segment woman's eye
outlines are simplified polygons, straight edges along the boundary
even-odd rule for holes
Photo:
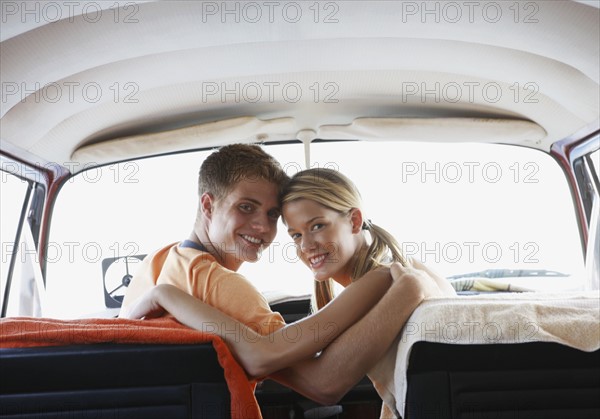
[[[312,226],[311,231],[316,231],[321,229],[324,225],[322,224],[317,223]]]
[[[291,236],[290,237],[295,241],[300,238],[300,234],[298,233],[293,233],[289,235]]]

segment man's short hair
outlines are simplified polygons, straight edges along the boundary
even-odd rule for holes
[[[229,193],[238,182],[244,179],[251,180],[266,180],[277,185],[280,193],[289,180],[289,178],[277,160],[266,152],[258,145],[244,144],[234,144],[221,147],[207,157],[200,167],[198,184],[199,196],[206,192],[212,194],[217,201]]]

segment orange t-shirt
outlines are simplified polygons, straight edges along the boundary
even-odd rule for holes
[[[214,307],[251,328],[261,335],[266,335],[284,326],[285,322],[279,313],[271,311],[267,301],[254,285],[243,276],[220,265],[211,254],[191,247],[180,247],[178,242],[160,249],[144,259],[131,282],[124,298],[122,307],[127,308],[139,297],[157,284],[168,284],[176,286],[193,296]],[[206,331],[210,331],[209,323]]]

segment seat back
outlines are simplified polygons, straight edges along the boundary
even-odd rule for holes
[[[211,344],[190,345],[147,345],[96,344],[55,347],[0,349],[0,417],[7,416],[14,418],[164,418],[168,417],[217,418],[230,418],[230,394],[215,351]]]

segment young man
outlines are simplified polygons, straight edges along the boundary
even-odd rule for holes
[[[129,286],[122,305],[122,314],[144,293],[159,284],[170,284],[207,303],[252,328],[260,334],[265,335],[284,326],[284,321],[280,314],[271,311],[266,300],[247,278],[236,272],[244,261],[257,261],[262,251],[269,246],[276,235],[279,215],[278,195],[288,178],[278,162],[257,145],[235,144],[223,147],[209,156],[201,165],[198,184],[199,204],[193,230],[187,239],[160,249],[145,258]]]

